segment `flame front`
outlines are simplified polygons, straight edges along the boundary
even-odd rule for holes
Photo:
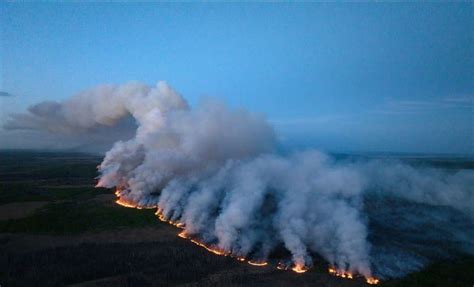
[[[122,198],[119,198],[119,199],[115,201],[118,204],[124,207],[131,208],[137,208],[137,204],[136,206],[134,203],[127,201]]]
[[[343,278],[353,279],[353,274],[350,272],[343,270],[337,270],[336,268],[332,267],[331,266],[328,270],[329,273],[335,276]]]
[[[246,262],[249,264],[255,266],[264,266],[268,265],[268,263],[264,261],[254,261],[250,260]]]
[[[248,264],[261,267],[269,265],[267,261],[247,260],[245,257],[237,255],[223,249],[214,246],[208,245],[194,238],[192,238],[183,230],[178,235],[180,238],[187,239],[191,242],[199,246],[216,255],[223,256],[228,256],[236,259],[239,261],[243,262],[247,261]],[[139,206],[133,202],[124,199],[121,195],[121,190],[117,189],[115,193],[118,198],[115,202],[123,207],[140,209],[145,208],[156,208],[154,207],[148,207]],[[165,215],[163,214],[163,210],[158,207],[155,214],[159,219],[161,221],[165,222],[182,229],[185,228],[185,224],[179,221],[167,220]],[[338,269],[334,267],[329,267],[328,272],[332,275],[343,278],[353,279],[354,275],[350,272]],[[308,267],[302,264],[297,263],[290,269],[297,273],[304,273],[308,271]],[[379,284],[380,280],[374,277],[366,277],[366,282],[371,285]],[[279,262],[276,268],[280,270],[288,270],[289,266]]]
[[[350,272],[342,270],[339,270],[334,267],[329,267],[328,272],[332,275],[343,278],[352,279],[354,278],[354,275]],[[374,285],[379,283],[380,282],[379,279],[372,277],[366,277],[366,282],[371,285]]]
[[[303,273],[309,270],[308,269],[306,266],[305,266],[301,264],[295,264],[295,265],[292,269],[294,272],[299,273]]]
[[[374,285],[379,283],[379,279],[373,278],[375,277],[368,277],[367,279],[366,277],[366,282],[369,284]]]

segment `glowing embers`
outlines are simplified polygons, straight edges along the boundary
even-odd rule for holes
[[[353,279],[353,274],[350,272],[342,270],[337,270],[337,269],[333,267],[329,267],[328,272],[332,275],[343,278]]]
[[[136,208],[137,206],[134,202],[130,201],[127,200],[121,197],[122,190],[119,188],[117,188],[115,192],[115,196],[116,195],[118,199],[115,202],[119,205],[124,206],[122,207],[132,208]]]
[[[305,266],[301,264],[296,264],[290,269],[297,273],[303,273],[309,270],[308,269],[306,266]]]
[[[183,231],[179,233],[178,236],[184,239],[188,239],[188,236],[185,231]]]
[[[124,206],[122,207],[141,209],[152,209],[156,207],[157,206],[144,206],[138,205],[134,202],[132,200],[128,200],[121,196],[123,191],[123,190],[120,189],[118,187],[115,192],[115,196],[116,195],[118,199],[115,202],[119,205]]]
[[[262,261],[258,261],[250,260],[246,262],[249,264],[255,266],[264,266],[268,265],[268,262]]]
[[[118,204],[124,207],[130,208],[143,209],[152,209],[156,207],[152,206],[142,206],[138,205],[131,201],[128,201],[121,197],[119,199],[115,201]]]
[[[279,261],[276,267],[279,270],[291,270],[297,273],[304,273],[308,271],[310,269],[306,265],[299,263],[292,264],[292,263],[288,261],[284,262],[286,263]]]
[[[366,277],[366,282],[369,284],[374,285],[379,283],[379,279],[373,278],[375,277],[368,277],[367,279]]]
[[[279,270],[293,270],[291,271],[301,274],[306,272],[311,268],[301,263],[293,263],[289,261],[284,262],[280,261],[277,265],[276,268]]]
[[[228,256],[236,259],[239,261],[243,262],[247,261],[248,264],[255,266],[264,266],[268,265],[268,262],[259,260],[247,260],[245,257],[233,254],[232,253],[219,248],[214,246],[208,245],[196,239],[194,239],[190,238],[186,231],[183,231],[178,234],[178,236],[184,239],[188,239],[193,243],[199,246],[216,255],[223,256]]]
[[[115,202],[120,205],[124,207],[131,208],[138,208],[136,204],[130,201],[127,201],[122,198],[119,197]]]
[[[219,248],[207,245],[202,242],[195,239],[191,239],[190,241],[195,244],[199,246],[216,255],[223,256],[230,256],[234,257],[231,253]]]
[[[223,256],[228,256],[236,259],[239,261],[243,262],[247,261],[247,263],[253,266],[263,267],[269,265],[268,262],[260,260],[247,260],[245,257],[237,255],[214,246],[208,245],[196,239],[192,238],[184,230],[178,234],[179,237],[190,240],[193,243],[216,255]],[[304,273],[310,269],[302,264],[296,264],[292,267],[281,262],[279,262],[276,268],[280,270],[291,270],[297,273]],[[145,207],[139,206],[133,202],[126,200],[120,196],[122,190],[118,190],[114,193],[118,196],[116,203],[124,207],[141,209],[144,208],[156,208],[154,207]],[[353,279],[354,275],[350,272],[338,269],[334,267],[329,267],[328,271],[332,275],[343,278],[349,279]],[[157,208],[156,215],[162,221],[183,229],[185,228],[185,224],[181,222],[166,219],[162,209]],[[379,279],[372,277],[366,277],[366,283],[373,285],[380,283]]]
[[[167,220],[165,216],[160,208],[158,208],[155,214],[159,219],[160,221],[168,223],[179,228],[184,229],[185,225],[184,223],[176,221],[171,220]],[[180,237],[182,237],[181,235]]]
[[[328,272],[332,275],[343,278],[352,279],[354,278],[354,275],[350,272],[342,270],[339,270],[334,267],[329,267]],[[379,279],[377,279],[373,277],[366,277],[366,282],[369,284],[374,285],[379,283],[380,282]]]

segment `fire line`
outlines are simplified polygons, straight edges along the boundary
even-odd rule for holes
[[[268,265],[268,262],[264,261],[248,260],[245,257],[233,254],[220,248],[208,245],[194,238],[191,238],[184,230],[178,234],[178,237],[188,240],[198,246],[199,246],[216,255],[232,257],[242,262],[248,261],[246,262],[253,266],[263,267]],[[120,197],[120,190],[116,190],[115,195],[119,198],[114,202],[124,207],[141,209],[145,208],[148,209],[157,208],[156,214],[159,220],[167,223],[182,229],[184,229],[185,225],[184,223],[170,220],[167,220],[161,209],[155,206],[149,207],[139,206]],[[334,267],[329,267],[328,271],[331,275],[347,279],[354,279],[355,276],[350,272],[343,270],[339,270]],[[296,264],[290,269],[299,274],[307,272],[309,268],[301,264]],[[366,277],[365,279],[367,284],[373,285],[377,284],[381,281],[374,277]],[[276,268],[280,270],[288,270],[289,268],[282,263],[279,262]]]

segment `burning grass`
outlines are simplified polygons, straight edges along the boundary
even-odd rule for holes
[[[304,273],[308,271],[308,268],[306,266],[299,264],[295,264],[295,266],[290,269],[297,273]]]

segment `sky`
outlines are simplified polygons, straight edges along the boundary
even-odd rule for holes
[[[474,127],[473,110],[474,84],[473,29],[472,4],[468,2],[450,3],[165,3],[24,3],[2,2],[0,6],[0,124],[6,121],[9,114],[23,111],[29,106],[44,100],[61,101],[85,89],[104,83],[144,82],[153,85],[160,80],[165,80],[195,106],[204,97],[217,98],[235,107],[243,107],[253,112],[264,114],[274,127],[282,145],[300,148],[312,147],[328,151],[345,152],[390,152],[474,154]],[[28,146],[34,138],[12,141],[7,131],[0,131],[0,147]]]

